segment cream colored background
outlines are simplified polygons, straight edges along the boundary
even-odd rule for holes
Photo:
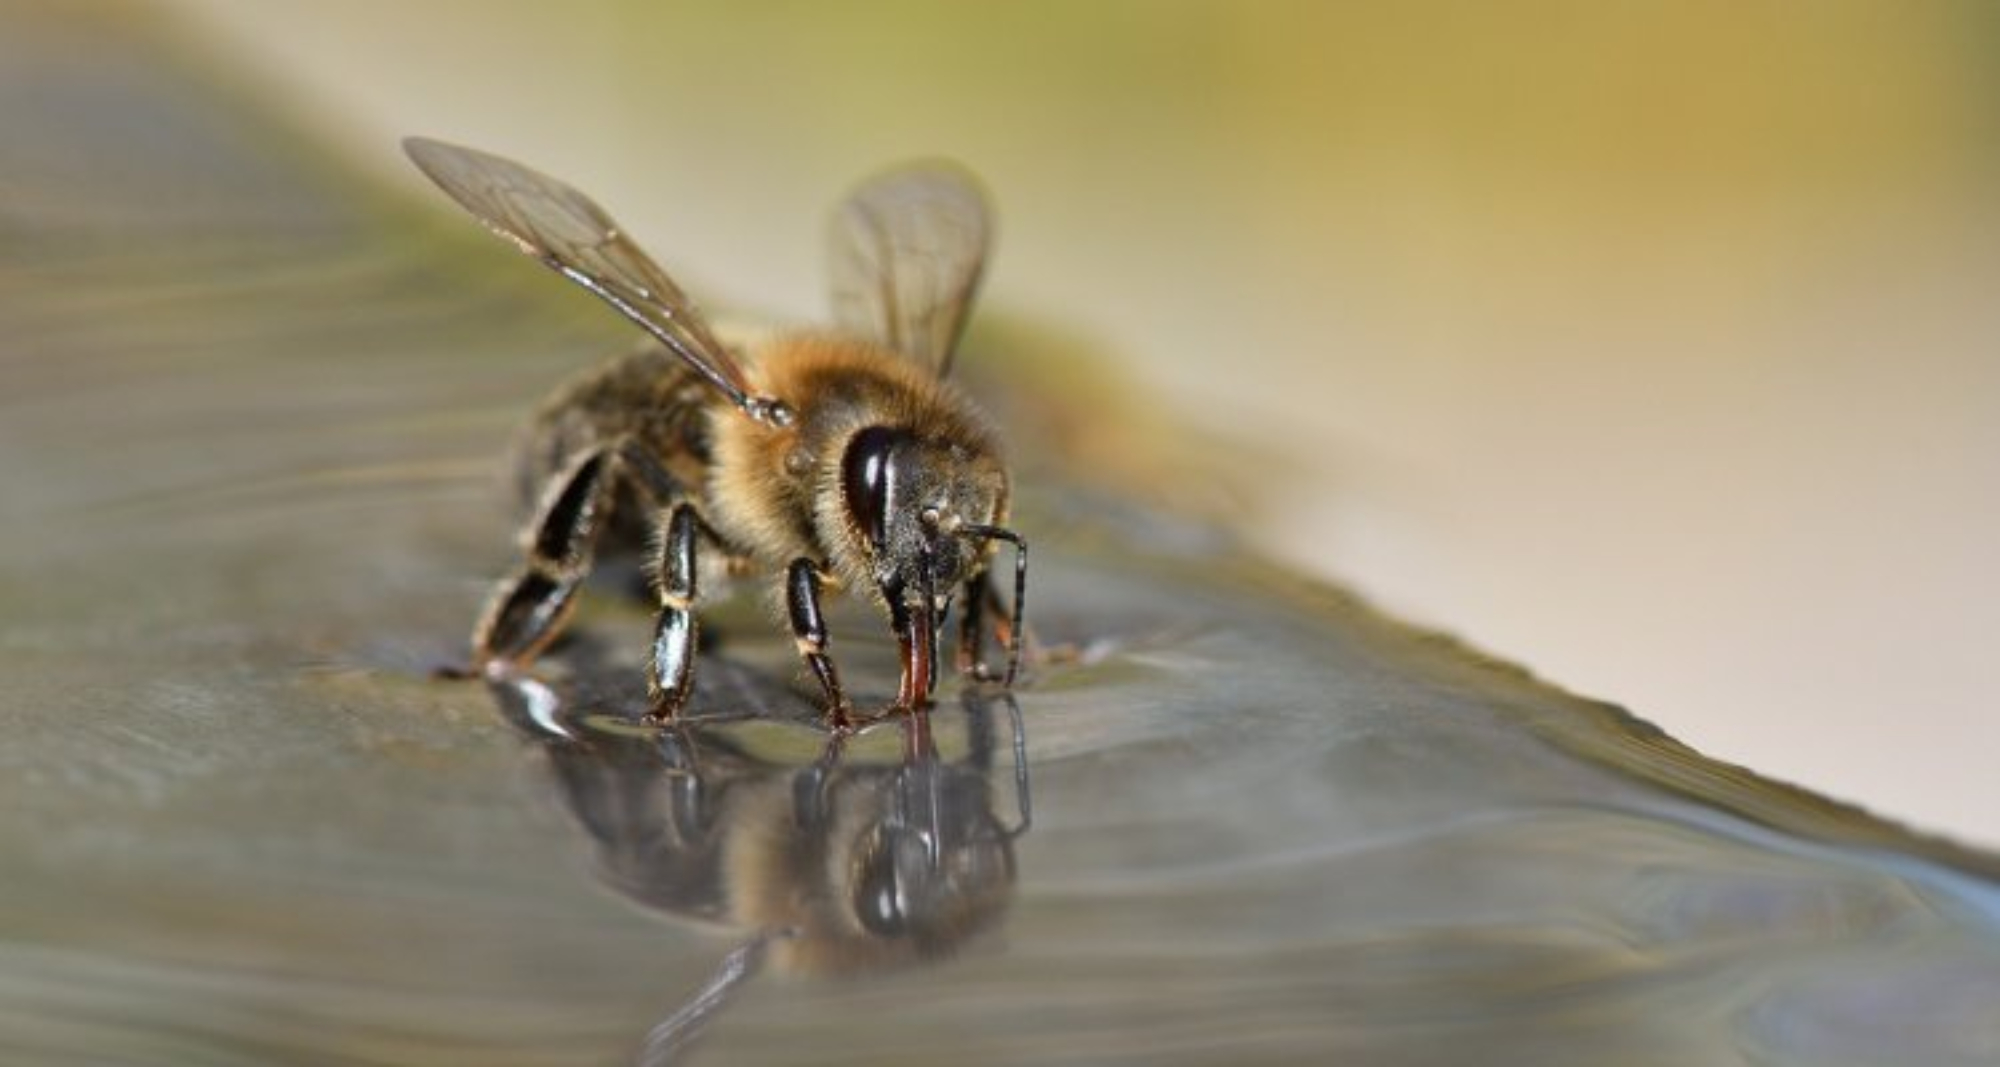
[[[416,190],[394,139],[420,131],[514,155],[569,178],[601,198],[696,290],[801,319],[818,313],[820,213],[849,178],[902,156],[946,153],[970,163],[998,191],[1004,232],[987,302],[1084,338],[1120,359],[1184,418],[1284,450],[1290,469],[1252,484],[1254,534],[1274,551],[1583,692],[1620,701],[1707,752],[1990,845],[2000,843],[2000,749],[1993,636],[2000,631],[2000,244],[1994,140],[2000,125],[2000,10],[1981,3],[818,3],[567,3],[183,0],[165,5],[346,135],[355,153]]]

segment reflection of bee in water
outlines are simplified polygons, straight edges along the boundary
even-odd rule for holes
[[[1011,898],[1015,875],[1014,842],[1030,824],[1025,744],[1018,709],[1006,693],[991,702],[966,693],[966,754],[953,762],[941,758],[928,715],[901,719],[902,751],[894,761],[864,760],[844,753],[849,743],[836,736],[819,760],[804,766],[760,757],[721,728],[686,726],[656,732],[596,726],[566,718],[554,693],[524,675],[494,685],[502,709],[520,730],[543,742],[565,804],[594,840],[600,876],[617,890],[653,910],[748,931],[753,939],[726,962],[708,987],[654,1031],[654,1043],[685,1044],[759,962],[791,974],[826,975],[870,972],[938,960],[997,924]],[[1009,827],[996,813],[989,779],[996,761],[994,706],[1003,707],[1011,720],[1018,821]]]
[[[873,599],[888,616],[902,655],[896,707],[920,708],[935,685],[938,636],[956,593],[964,590],[958,667],[981,678],[982,618],[1001,604],[986,572],[994,540],[1017,546],[1012,613],[1001,633],[1010,651],[1004,680],[1011,685],[1019,660],[1027,546],[1006,524],[1010,487],[997,439],[972,404],[944,381],[984,264],[988,229],[985,200],[968,175],[937,165],[893,171],[859,187],[843,205],[835,235],[835,306],[845,336],[792,337],[764,345],[749,365],[739,365],[676,285],[589,198],[545,175],[492,155],[420,138],[404,147],[419,167],[490,229],[603,299],[661,343],[610,361],[561,388],[532,427],[523,468],[524,487],[538,504],[524,538],[527,561],[497,588],[472,637],[475,664],[485,669],[526,665],[557,635],[598,550],[637,550],[659,528],[655,579],[660,608],[647,668],[654,716],[669,720],[683,708],[692,687],[698,554],[704,540],[728,561],[782,568],[787,613],[800,653],[821,687],[830,723],[850,725],[850,708],[828,649],[819,596],[824,585],[854,589]]]

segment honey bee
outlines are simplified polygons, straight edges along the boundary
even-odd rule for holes
[[[977,679],[994,677],[981,658],[986,613],[1008,651],[1002,683],[1011,687],[1021,659],[1027,558],[1026,540],[1006,526],[1011,484],[997,435],[971,401],[945,380],[987,257],[989,222],[985,199],[971,176],[942,163],[905,167],[864,182],[841,204],[833,236],[833,303],[840,332],[780,337],[739,362],[670,277],[592,200],[556,179],[489,153],[412,137],[404,149],[420,169],[489,229],[610,305],[657,341],[587,372],[558,390],[529,429],[520,474],[533,513],[521,537],[525,561],[496,587],[471,637],[474,666],[491,674],[529,665],[560,631],[597,556],[655,545],[651,562],[658,613],[646,669],[653,718],[670,721],[688,703],[695,665],[698,557],[712,549],[739,571],[759,564],[779,576],[786,616],[801,656],[823,692],[827,723],[843,730],[856,721],[829,649],[820,596],[825,588],[855,590],[883,610],[898,641],[901,673],[894,709],[921,709],[936,685],[938,640],[956,594],[963,591],[957,667]],[[1006,614],[987,567],[999,540],[1015,547],[1014,596]]]

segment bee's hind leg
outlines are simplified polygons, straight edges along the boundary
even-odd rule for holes
[[[524,537],[525,562],[495,588],[475,628],[471,646],[475,669],[489,669],[498,665],[519,666],[529,664],[560,631],[573,606],[575,594],[591,566],[592,557],[608,507],[615,469],[609,449],[596,449],[585,454],[562,475],[544,497]]]

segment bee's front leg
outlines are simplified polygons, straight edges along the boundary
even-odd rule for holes
[[[608,450],[598,448],[583,455],[545,494],[533,523],[525,530],[525,562],[496,587],[473,633],[472,654],[475,668],[529,664],[559,632],[573,605],[575,593],[588,572],[607,506],[615,468]]]
[[[980,682],[1001,682],[1011,686],[1020,656],[1020,648],[1026,634],[1017,631],[1015,620],[1008,607],[1002,600],[989,571],[983,571],[965,582],[962,591],[964,607],[960,620],[955,665],[959,673]],[[1009,654],[1007,669],[998,671],[985,660],[985,621],[989,611],[993,619],[993,634],[1000,647]]]
[[[990,680],[996,676],[984,661],[985,613],[988,607],[999,608],[997,596],[984,570],[964,582],[961,595],[963,603],[959,624],[955,666],[959,673],[980,681]],[[1005,617],[1001,611],[1002,625]]]
[[[789,621],[799,652],[821,686],[826,699],[826,717],[829,724],[837,728],[852,726],[851,708],[842,688],[834,662],[826,652],[828,638],[820,604],[821,568],[811,558],[801,557],[792,561],[787,571],[786,594]]]

